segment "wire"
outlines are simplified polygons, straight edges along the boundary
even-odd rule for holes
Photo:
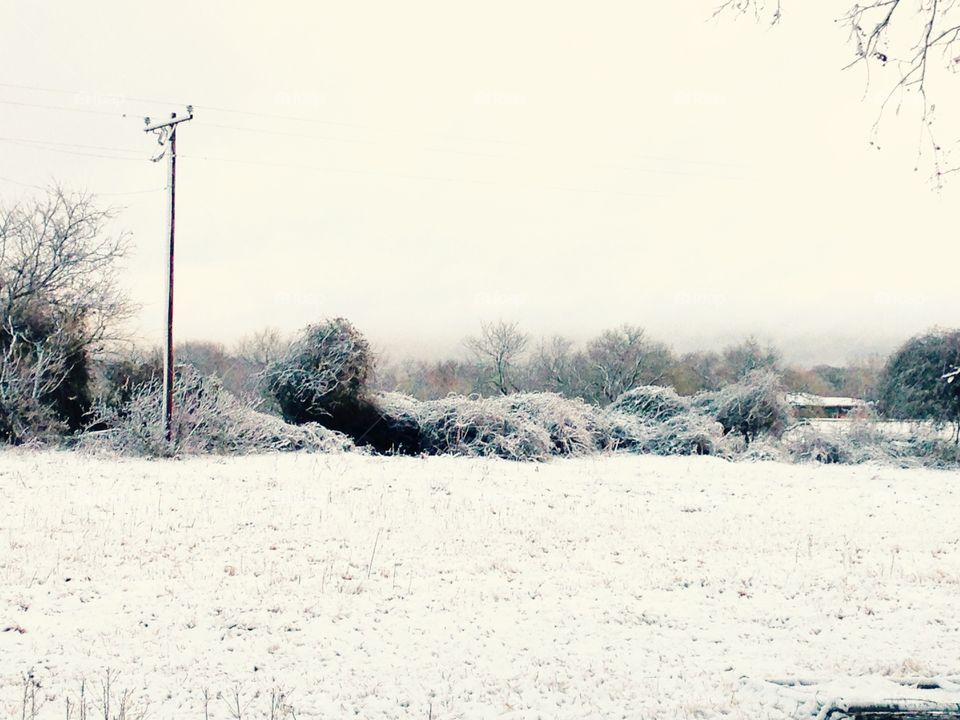
[[[176,103],[165,100],[129,97],[107,94],[83,92],[78,91],[9,83],[0,83],[0,87],[12,88],[59,94],[120,100],[134,102],[143,102],[169,105],[184,104],[182,103]]]
[[[144,158],[138,158],[113,155],[105,155],[101,153],[94,153],[75,151],[54,147],[47,147],[42,143],[34,141],[21,141],[0,137],[0,142],[5,142],[22,147],[77,156],[136,162],[143,162]]]
[[[197,109],[269,119],[357,128],[376,131],[377,127],[369,124],[313,117],[287,115],[220,106],[193,103],[193,107]],[[88,97],[166,105],[184,105],[187,103],[178,103],[162,100],[109,94],[93,93],[71,90],[10,83],[0,83],[1,87],[83,97]],[[471,137],[439,132],[424,133],[442,138],[464,141],[513,145],[524,144],[509,140]],[[11,104],[20,104],[30,107],[45,107],[50,109],[57,107],[25,103],[7,103]],[[384,128],[378,128],[386,132],[397,132]],[[124,117],[130,114],[125,112]]]
[[[357,128],[394,134],[401,134],[386,128],[379,128],[366,124],[262,112],[221,106],[195,104],[194,108],[253,117]],[[264,128],[255,128],[197,120],[195,124],[221,129],[280,136],[299,137],[312,140],[328,140],[351,143],[376,144],[376,139],[321,137],[311,134]],[[62,89],[11,83],[0,83],[0,87],[76,96],[112,99],[130,102],[141,102],[155,104],[180,104],[162,100],[107,94],[91,93]],[[702,165],[724,167],[739,167],[739,164],[699,159],[674,158],[651,155],[628,154],[627,157],[658,162],[678,162],[690,165]],[[0,100],[2,104],[54,110],[61,110],[109,116],[130,117],[131,113],[113,113],[91,109]],[[427,132],[423,135],[475,143],[489,143],[520,147],[530,147],[525,143],[509,140],[461,136],[438,132]],[[503,155],[448,148],[430,148],[425,151],[468,155],[472,154],[494,158],[515,158],[515,155]],[[620,170],[669,175],[699,175],[702,173],[654,168],[637,168],[619,167]],[[587,163],[600,166],[613,167],[618,166],[602,163]]]
[[[41,186],[25,183],[6,177],[0,176],[0,181],[4,181],[10,183],[23,187],[35,189],[40,190],[44,190]]]
[[[95,192],[94,195],[107,196],[118,196],[137,195],[153,193],[165,191],[169,188],[165,187],[161,187],[159,188],[153,188],[141,190],[109,192]]]
[[[58,105],[49,105],[34,103],[29,103],[6,100],[0,100],[0,104],[16,106],[42,109],[75,112],[87,114],[94,114],[102,116],[119,117],[128,117],[123,113],[118,113],[96,110],[88,108],[82,108]]]
[[[372,126],[357,123],[299,116],[292,116],[211,105],[201,105],[195,104],[193,107],[220,112],[273,119],[278,119],[302,122],[337,125],[368,129]],[[0,87],[58,94],[119,100],[129,102],[142,102],[154,104],[175,105],[187,104],[162,100],[109,94],[91,93],[64,89],[9,83],[0,83]],[[23,103],[6,103],[38,107],[50,107]]]
[[[26,143],[40,145],[51,145],[55,146],[88,149],[122,152],[134,154],[141,156],[144,154],[142,150],[130,148],[122,148],[94,145],[88,145],[76,143],[67,143],[41,139],[12,137],[8,137],[0,136],[0,140],[19,143]]]
[[[160,188],[154,188],[143,190],[108,192],[93,192],[92,195],[103,196],[116,196],[135,195],[151,193],[163,191],[167,189],[165,186]],[[43,191],[47,189],[43,186],[21,182],[8,177],[0,176],[0,181],[6,182],[23,187]]]
[[[349,168],[324,167],[299,163],[287,163],[180,153],[179,157],[186,159],[249,165],[297,169],[336,174],[347,174],[405,179],[430,182],[455,183],[489,186],[503,185],[497,181],[455,177],[431,176]],[[135,158],[67,150],[60,147],[46,147],[47,141],[38,141],[0,137],[0,142],[5,142],[28,148],[79,156],[138,162],[144,162],[143,158]],[[552,186],[544,186],[544,189],[563,192],[593,193],[632,197],[659,197],[649,193],[633,193],[602,189]],[[102,146],[86,146],[63,143],[49,143],[71,147],[90,147],[122,152],[134,152],[123,148],[106,148]],[[99,193],[105,195],[139,194],[155,192],[163,188],[123,193]]]

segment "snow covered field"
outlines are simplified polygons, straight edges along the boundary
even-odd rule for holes
[[[757,682],[767,677],[872,677],[852,682],[857,688],[884,687],[879,676],[940,675],[960,670],[960,538],[958,477],[946,472],[884,468],[731,463],[713,458],[599,457],[537,465],[488,460],[286,455],[167,462],[95,459],[74,454],[3,451],[0,462],[0,631],[0,717],[21,717],[23,674],[32,670],[40,686],[41,717],[64,717],[67,693],[76,701],[82,676],[97,693],[109,667],[116,696],[129,689],[129,717],[148,705],[150,719],[204,719],[203,690],[210,689],[209,718],[228,718],[236,692],[245,718],[267,717],[271,688],[289,690],[286,704],[301,718],[779,718],[811,711],[797,696]]]

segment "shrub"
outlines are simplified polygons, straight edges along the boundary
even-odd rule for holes
[[[112,212],[98,209],[90,195],[68,193],[54,186],[43,197],[0,208],[0,441],[19,443],[36,436],[81,428],[90,405],[90,358],[100,350],[109,329],[130,310],[118,288],[117,264],[126,253],[126,237],[106,235]]]
[[[307,450],[319,452],[337,452],[349,449],[353,444],[346,437],[314,423],[293,426],[276,417],[257,412],[253,407],[239,400],[224,390],[217,378],[205,378],[189,366],[179,368],[174,383],[174,411],[171,442],[165,440],[162,413],[162,381],[153,380],[135,389],[128,403],[120,406],[99,404],[93,424],[100,429],[81,436],[79,445],[88,449],[106,449],[125,454],[144,456],[167,456],[189,454],[238,454],[269,451]]]
[[[444,454],[474,456],[494,456],[512,460],[544,460],[553,453],[554,444],[548,432],[527,413],[512,409],[500,398],[487,398],[452,396],[445,399],[423,402],[418,409],[418,419],[423,450],[431,454]]]
[[[684,413],[675,416],[661,423],[648,424],[646,434],[639,447],[641,452],[659,455],[717,455],[719,441],[722,436],[722,427],[712,419],[697,413]]]
[[[548,433],[552,446],[552,454],[560,456],[584,455],[605,447],[607,443],[603,422],[597,409],[580,399],[568,399],[556,393],[523,393],[504,397],[500,402],[510,410],[525,414]]]
[[[142,387],[161,381],[163,370],[163,362],[158,352],[143,354],[135,352],[122,356],[117,356],[104,360],[98,365],[96,374],[97,404],[101,407],[105,406],[122,413],[124,408],[130,403],[134,396]]]
[[[616,401],[610,406],[611,410],[617,411],[632,415],[644,420],[657,421],[665,421],[687,411],[689,406],[685,399],[680,397],[673,388],[649,385],[639,387],[629,390],[618,397]]]
[[[59,371],[48,371],[44,362],[28,351],[22,351],[16,342],[10,342],[2,351],[0,358],[0,441],[16,444],[20,444],[32,439],[44,440],[62,431],[65,427],[47,398],[47,388],[56,385]]]
[[[370,445],[377,453],[412,455],[423,453],[419,413],[420,402],[413,398],[400,393],[390,393],[378,394],[359,402],[356,407],[354,417],[356,426],[353,432],[348,433],[358,445]]]
[[[721,444],[720,454],[735,460],[754,462],[786,462],[790,460],[789,454],[783,443],[778,440],[770,438],[759,438],[747,446],[739,435],[726,435]]]
[[[89,354],[72,321],[56,316],[51,308],[40,302],[35,302],[26,307],[15,307],[0,323],[0,441],[16,444],[32,439],[47,439],[61,432],[79,429],[90,404],[90,387]]]
[[[362,398],[365,384],[372,371],[372,360],[368,342],[351,323],[341,317],[314,325],[308,326],[282,357],[270,365],[265,372],[265,385],[276,400],[284,418],[291,423],[322,422],[329,427],[347,423]]]
[[[942,469],[954,469],[960,466],[960,448],[954,440],[948,440],[941,438],[915,436],[909,440],[909,446],[913,456],[917,459],[920,464],[926,467]]]
[[[606,413],[608,445],[613,449],[623,449],[638,453],[661,455],[713,455],[718,454],[722,430],[721,426],[711,418],[696,412],[683,412],[663,420],[645,420],[619,410],[612,410]]]
[[[951,373],[960,363],[960,330],[944,331],[937,330],[911,339],[892,355],[883,371],[879,386],[879,404],[881,412],[889,418],[927,420],[942,424],[950,423],[953,427],[955,441],[960,442],[960,381],[951,381]]]
[[[741,381],[727,386],[716,393],[697,396],[693,404],[711,413],[722,426],[724,434],[737,431],[748,444],[762,434],[768,434],[779,437],[786,428],[790,419],[789,409],[784,398],[784,393],[778,375],[768,370],[756,370],[747,374]]]
[[[422,402],[398,393],[384,393],[372,399],[387,433],[398,439],[394,446],[396,452],[419,452],[437,455],[495,456],[513,460],[544,460],[550,456],[571,456],[591,453],[608,446],[607,428],[601,413],[581,400],[570,400],[553,393],[527,393],[489,398],[474,396],[454,396]],[[411,439],[415,431],[417,440]]]
[[[826,464],[848,463],[853,461],[853,454],[848,438],[840,434],[827,434],[819,431],[807,425],[791,435],[784,441],[791,460],[802,462],[816,462]]]

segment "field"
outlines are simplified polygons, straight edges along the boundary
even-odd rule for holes
[[[814,675],[857,688],[883,687],[882,678],[956,673],[960,659],[955,607],[960,589],[960,502],[956,475],[939,471],[727,462],[713,458],[615,456],[531,464],[446,458],[285,455],[155,462],[96,458],[57,452],[2,451],[0,459],[0,717],[22,717],[26,673],[41,686],[29,696],[38,717],[65,718],[68,697],[76,717],[82,681],[92,716],[102,717],[103,681],[110,676],[112,712],[167,720],[269,717],[272,691],[276,717],[321,718],[780,718],[811,712],[802,697],[760,682],[765,678]]]

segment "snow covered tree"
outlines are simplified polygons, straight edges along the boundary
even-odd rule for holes
[[[725,434],[732,432],[739,433],[748,444],[762,434],[782,435],[789,421],[790,415],[782,385],[777,374],[768,369],[756,369],[740,380],[705,398],[703,409],[711,413],[722,426]]]
[[[497,393],[505,395],[519,390],[516,378],[517,366],[529,342],[529,336],[520,331],[517,323],[501,321],[493,323],[482,323],[480,336],[467,338],[464,343],[470,353],[484,369],[491,384]]]
[[[657,385],[665,376],[673,363],[673,357],[668,347],[660,343],[647,339],[645,329],[625,323],[618,328],[608,330],[588,343],[583,356],[585,363],[585,398],[601,405],[609,404],[630,389],[643,385]]]
[[[936,330],[910,339],[891,356],[882,374],[879,389],[879,409],[885,415],[893,418],[923,420],[952,425],[955,441],[960,442],[960,383],[953,381],[956,376],[956,369],[960,364],[960,330]]]
[[[342,407],[352,408],[361,398],[372,367],[372,356],[368,342],[350,322],[343,318],[336,318],[307,327],[290,346],[286,354],[271,364],[265,372],[265,382],[286,420],[293,423],[319,422],[323,423]]]
[[[127,251],[127,236],[106,231],[113,212],[98,208],[90,194],[69,193],[56,186],[40,198],[0,208],[0,440],[19,442],[59,426],[74,430],[81,428],[91,400],[91,359],[115,333],[118,322],[129,314],[129,306],[117,283],[117,265]]]
[[[781,358],[780,352],[774,346],[762,343],[756,338],[752,336],[739,343],[727,347],[722,351],[723,369],[723,375],[728,381],[737,382],[754,371],[764,369],[776,372],[780,370]]]

